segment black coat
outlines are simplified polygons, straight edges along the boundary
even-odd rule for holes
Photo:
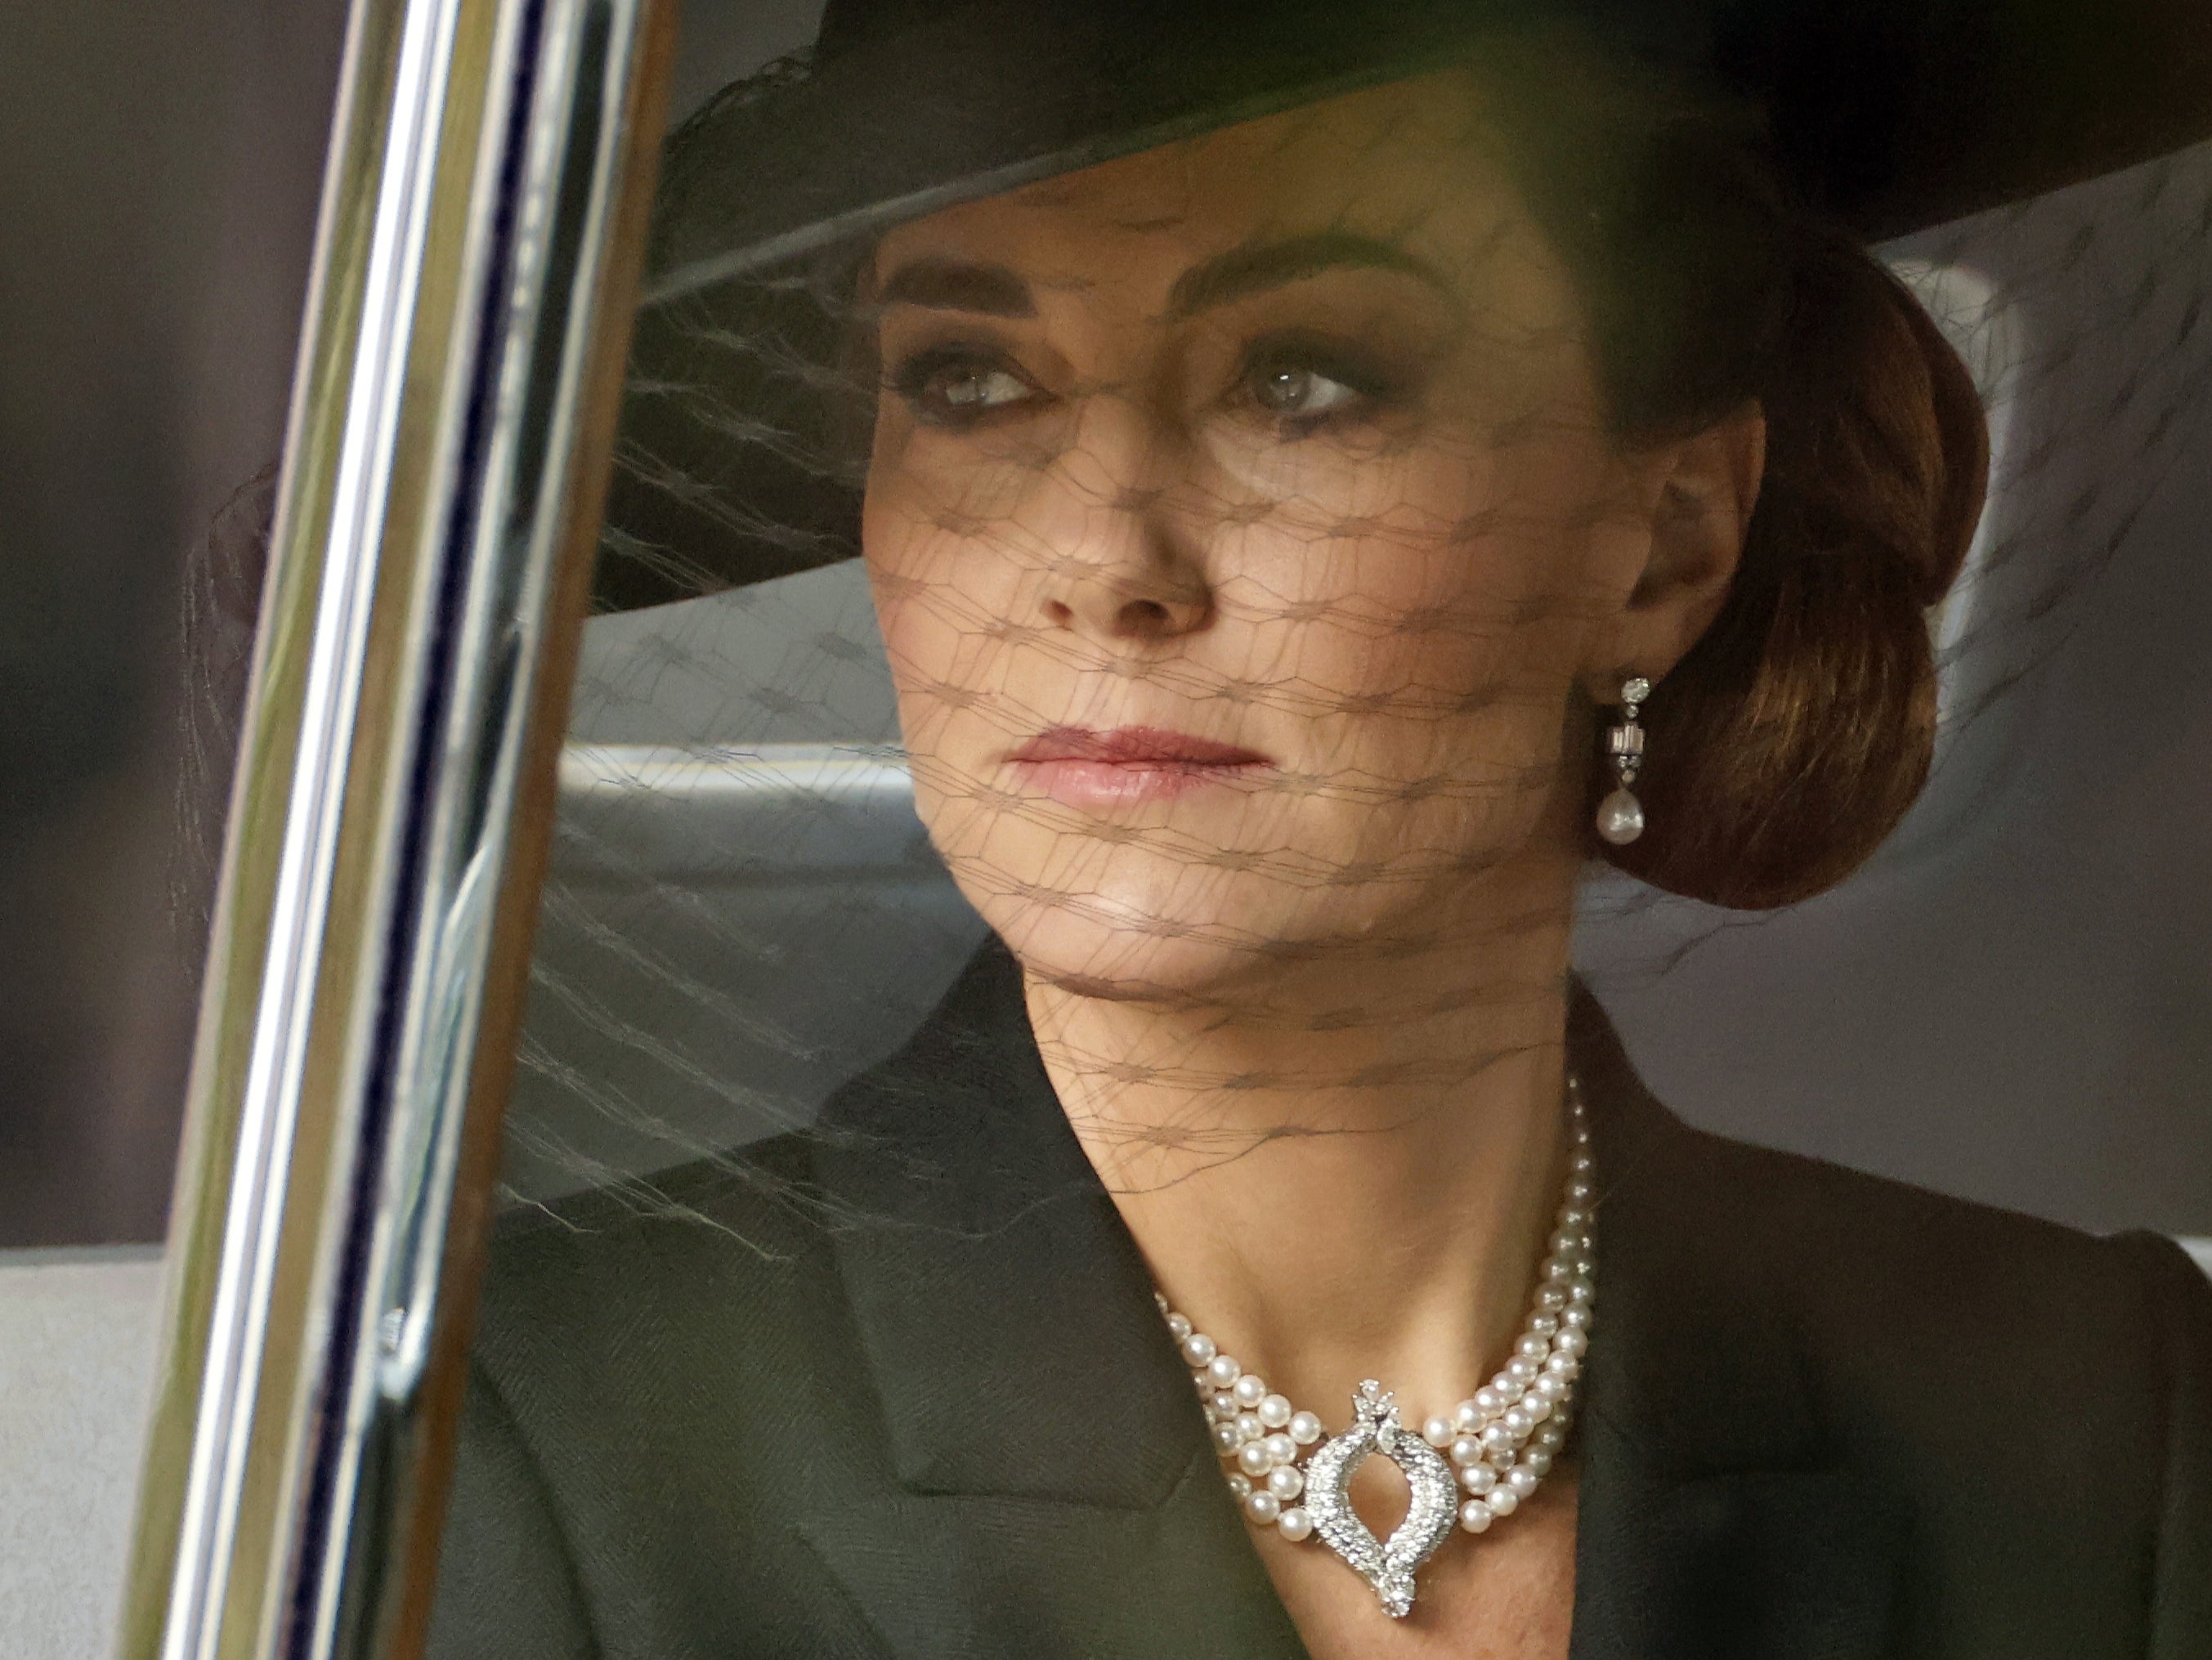
[[[820,1134],[517,1216],[499,1237],[487,1286],[430,1647],[434,1660],[726,1660],[729,1657],[1294,1657],[1303,1652],[1225,1487],[1187,1373],[1160,1328],[1139,1256],[1073,1137],[1036,1055],[1011,959],[988,947],[907,1049],[840,1092]],[[1599,1175],[1596,1321],[1581,1419],[1574,1660],[2206,1660],[2212,1656],[2212,1287],[2172,1243],[2145,1235],[2103,1239],[1691,1130],[1638,1082],[1594,1000],[1577,991],[1568,1040],[1591,1104]]]

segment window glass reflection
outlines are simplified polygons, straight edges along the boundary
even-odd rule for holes
[[[2212,1499],[2188,1472],[2211,1436],[2212,1290],[2170,1239],[2212,1234],[2199,988],[2196,627],[2212,601],[2187,550],[2205,503],[2207,126],[2141,57],[2120,81],[2140,134],[2036,173],[1997,131],[1829,116],[1809,75],[1923,98],[1959,61],[1907,64],[1790,32],[1691,72],[1635,37],[1303,15],[1174,24],[1179,74],[1130,43],[1141,19],[988,8],[915,19],[839,9],[816,47],[714,97],[673,142],[571,744],[433,1645],[436,1653],[1370,1653],[1408,1637],[1467,1652],[1850,1651],[2161,1653],[2212,1639],[2196,1595]],[[2027,99],[2034,75],[1989,58],[1985,111]]]

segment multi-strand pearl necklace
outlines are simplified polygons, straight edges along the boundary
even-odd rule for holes
[[[1575,1385],[1588,1343],[1594,1294],[1590,1234],[1593,1168],[1586,1112],[1578,1080],[1570,1074],[1566,1086],[1571,1142],[1568,1178],[1529,1316],[1506,1366],[1450,1413],[1426,1418],[1417,1437],[1401,1427],[1395,1399],[1371,1379],[1359,1385],[1352,1429],[1320,1446],[1324,1425],[1243,1366],[1159,1295],[1155,1298],[1206,1407],[1229,1485],[1249,1521],[1294,1543],[1316,1535],[1371,1583],[1389,1612],[1401,1616],[1412,1607],[1413,1572],[1454,1529],[1481,1534],[1534,1493],[1563,1446],[1571,1420]],[[1388,1541],[1377,1541],[1351,1510],[1344,1492],[1353,1467],[1378,1451],[1407,1475],[1413,1498],[1407,1517]]]

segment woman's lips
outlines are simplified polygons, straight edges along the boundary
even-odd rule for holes
[[[1103,732],[1072,727],[1051,728],[1018,746],[1006,758],[1019,772],[1052,798],[1071,806],[1089,808],[1174,800],[1209,785],[1217,785],[1274,764],[1268,757],[1253,751],[1180,733],[1145,727],[1127,727]]]

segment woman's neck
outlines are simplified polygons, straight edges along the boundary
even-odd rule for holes
[[[1166,1296],[1247,1368],[1335,1426],[1358,1380],[1373,1376],[1396,1390],[1410,1422],[1465,1399],[1503,1359],[1522,1318],[1565,1176],[1564,1036],[1568,921],[1564,903],[1553,922],[1458,935],[1453,946],[1391,963],[1361,963],[1354,976],[1366,1018],[1315,1018],[1347,1007],[1346,971],[1312,968],[1270,979],[1263,994],[1192,1000],[1176,1006],[1103,1000],[1031,977],[1028,1006],[1046,1067],[1073,1126]]]

